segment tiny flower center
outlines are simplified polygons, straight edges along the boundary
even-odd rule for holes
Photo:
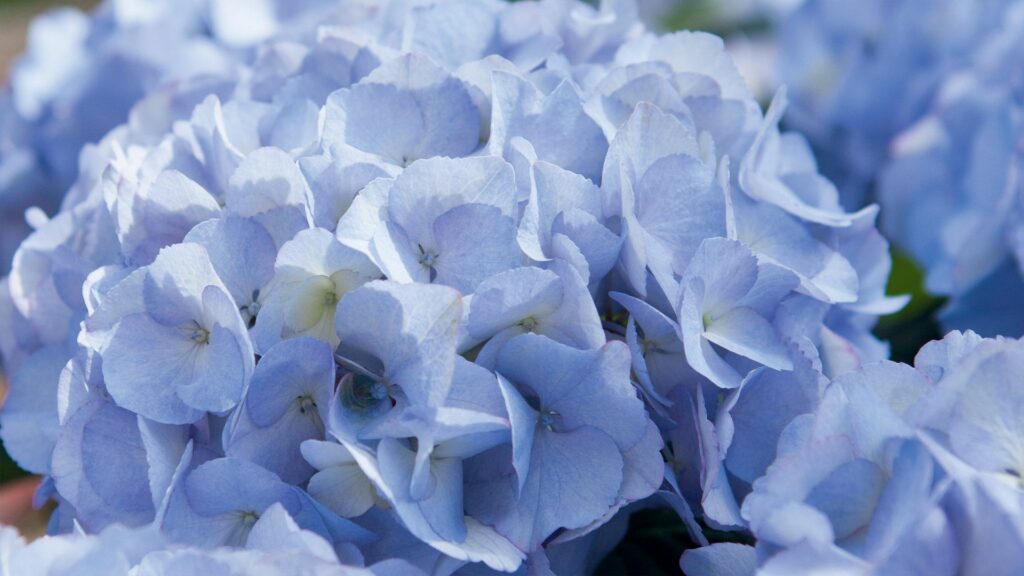
[[[190,340],[198,344],[208,344],[210,337],[210,332],[201,326],[197,326],[189,335]]]
[[[1024,488],[1024,471],[1011,469],[1006,469],[1004,472],[1013,479],[1019,488]]]
[[[423,266],[431,269],[432,274],[430,275],[433,277],[434,268],[437,264],[438,254],[433,251],[425,248],[421,245],[417,243],[417,247],[420,254],[418,262]]]
[[[549,431],[554,431],[555,427],[557,426],[559,413],[554,410],[545,410],[539,413],[539,425]]]
[[[288,306],[284,322],[284,326],[288,336],[302,334],[327,324],[327,320],[332,320],[337,303],[339,299],[337,286],[331,278],[323,275],[310,276],[297,287],[292,300]]]
[[[384,383],[364,375],[356,375],[353,380],[351,396],[351,405],[360,409],[367,409],[375,406],[385,399],[389,397],[389,392],[388,388]]]
[[[314,398],[309,395],[298,396],[296,400],[300,413],[311,420],[317,429],[322,433],[324,430],[324,425],[318,410],[318,406]]]
[[[655,345],[647,339],[640,339],[640,343],[642,354],[646,356],[652,349],[656,349]]]
[[[538,325],[538,321],[532,316],[521,321],[520,325],[525,331],[530,332],[534,332]]]
[[[313,398],[309,396],[299,396],[297,400],[300,412],[304,415],[310,413],[315,412],[317,408],[317,404]]]
[[[261,307],[260,303],[257,301],[260,292],[259,290],[255,290],[252,295],[252,301],[240,308],[240,312],[248,327],[251,328],[255,325],[256,319],[260,311]]]
[[[338,302],[339,298],[335,291],[329,290],[324,292],[323,296],[323,300],[325,307],[335,306]]]

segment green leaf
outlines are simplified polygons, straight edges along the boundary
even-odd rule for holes
[[[893,249],[893,266],[887,289],[888,295],[910,294],[911,301],[901,310],[895,313],[881,318],[875,328],[874,333],[881,339],[889,341],[891,348],[891,358],[895,361],[911,363],[918,350],[928,341],[941,338],[942,334],[936,318],[937,313],[946,300],[928,293],[924,285],[925,276],[923,271],[912,258],[899,250]]]

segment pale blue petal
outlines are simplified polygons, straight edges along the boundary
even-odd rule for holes
[[[423,55],[407,54],[384,64],[354,86],[330,95],[325,110],[324,143],[329,147],[351,146],[376,155],[393,164],[404,167],[416,160],[438,156],[464,157],[477,148],[480,129],[480,116],[465,87]]]

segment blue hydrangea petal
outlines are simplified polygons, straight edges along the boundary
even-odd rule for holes
[[[515,225],[513,220],[504,215],[496,207],[476,204],[468,204],[451,209],[437,218],[434,223],[434,236],[437,248],[435,281],[451,286],[464,293],[472,293],[482,280],[496,273],[508,270],[520,263],[522,256],[515,242]]]
[[[981,470],[996,472],[1009,472],[1018,476],[1024,467],[1024,451],[1021,447],[1022,428],[1024,423],[1020,410],[1024,398],[1018,389],[1011,385],[1024,366],[1020,346],[1014,346],[987,357],[972,372],[970,389],[964,389],[955,405],[949,428],[950,445],[955,453],[967,462]]]
[[[416,455],[394,439],[384,438],[377,446],[378,464],[382,480],[386,483],[400,515],[413,532],[434,533],[441,539],[461,543],[466,537],[466,529],[463,521],[462,500],[462,466],[460,461],[448,459],[431,459],[428,463],[433,490],[429,496],[417,499],[410,491],[409,477],[415,477]],[[414,506],[417,511],[405,510]]]
[[[286,482],[300,484],[315,472],[306,465],[300,452],[300,446],[306,439],[322,439],[335,379],[335,367],[332,351],[326,343],[308,338],[297,338],[282,342],[269,350],[261,359],[246,394],[243,406],[225,428],[225,453],[230,456],[253,462],[277,474]]]
[[[536,410],[529,406],[520,393],[505,378],[498,374],[497,378],[507,409],[511,426],[511,447],[512,465],[517,478],[517,496],[521,494],[529,472],[534,441],[534,437],[538,427],[539,415]]]
[[[831,523],[827,515],[804,502],[816,485],[824,481],[843,465],[856,460],[850,440],[837,436],[833,436],[825,440],[809,445],[806,449],[781,456],[768,468],[766,475],[756,481],[753,486],[754,490],[745,500],[742,506],[743,517],[749,522],[751,529],[761,540],[783,546],[790,546],[804,539],[810,539],[817,542],[832,542],[834,538]]]
[[[984,341],[979,335],[971,331],[961,332],[952,331],[946,334],[942,339],[930,342],[921,347],[914,359],[914,367],[934,382],[938,382],[948,374],[965,359]]]
[[[530,142],[535,150],[538,158],[579,174],[595,182],[599,182],[608,143],[599,126],[585,111],[575,88],[568,82],[563,82],[550,94],[543,96],[538,89],[527,81],[510,74],[496,71],[493,76],[493,114],[489,150],[496,155],[508,158],[511,141],[518,136]],[[528,180],[520,183],[520,190],[529,190]],[[553,124],[565,127],[555,132],[549,129]]]
[[[0,415],[0,433],[8,454],[24,469],[39,474],[49,473],[52,451],[60,433],[58,417],[58,382],[61,377],[61,372],[68,363],[68,353],[60,346],[47,346],[33,353],[17,370],[4,400],[4,408]]]
[[[311,439],[301,443],[302,456],[318,471],[310,478],[307,488],[310,495],[334,512],[343,517],[350,518],[361,516],[377,502],[376,490],[367,476],[363,473],[355,459],[344,445]]]
[[[224,287],[212,265],[208,256],[202,247],[194,244],[182,244],[165,248],[151,265],[147,266],[144,281],[145,310],[153,320],[167,326],[174,326],[201,318],[203,293],[207,286]]]
[[[777,141],[780,137],[777,128],[777,123],[786,105],[785,90],[779,90],[765,116],[764,124],[750,148],[740,167],[739,180],[741,189],[752,198],[774,204],[796,216],[811,222],[836,227],[848,227],[860,213],[847,214],[839,207],[820,207],[807,202],[801,194],[808,192],[804,187],[809,186],[832,186],[823,180],[810,181],[806,179],[785,181],[777,171],[782,159],[780,148]],[[873,209],[869,207],[863,210]]]
[[[303,230],[283,245],[277,255],[273,280],[261,293],[260,306],[252,334],[257,349],[263,353],[283,339],[299,336],[312,336],[334,345],[338,343],[334,328],[338,301],[349,291],[380,276],[380,271],[366,256],[340,243],[327,231],[316,228]]]
[[[613,139],[619,128],[627,122],[636,108],[646,103],[680,116],[689,116],[689,111],[679,92],[671,83],[671,68],[660,62],[646,62],[627,65],[620,68],[612,69],[596,88],[597,99],[591,101],[589,109],[601,126],[609,140]]]
[[[603,224],[591,213],[577,209],[571,209],[558,215],[552,225],[552,255],[554,259],[561,259],[572,262],[586,282],[590,284],[605,276],[614,266],[619,257],[622,239]],[[581,264],[576,264],[576,251],[584,260]],[[567,255],[568,250],[572,252],[572,256]]]
[[[456,291],[445,286],[401,285],[375,280],[347,294],[339,303],[335,327],[343,345],[373,356],[385,367],[383,376],[400,387],[413,404],[440,406],[447,396],[454,367],[457,328],[462,316],[462,299]]]
[[[345,162],[334,160],[325,154],[320,156],[308,156],[299,159],[299,165],[309,184],[312,192],[314,213],[314,222],[317,227],[332,231],[337,230],[339,234],[345,233],[344,227],[338,225],[343,216],[347,215],[357,196],[364,194],[363,189],[377,178],[385,178],[390,175],[384,168],[373,163],[363,161]]]
[[[515,494],[515,480],[501,474],[501,469],[489,472],[492,477],[485,481],[474,478],[467,489],[467,508],[470,514],[487,523],[494,522],[495,529],[522,550],[535,550],[557,528],[577,528],[588,524],[602,515],[614,502],[622,482],[622,458],[614,442],[608,435],[593,427],[584,426],[565,433],[537,431],[530,454],[530,468],[517,501]],[[600,471],[594,470],[592,462],[599,458],[604,463]]]
[[[252,151],[231,175],[226,201],[229,209],[240,216],[251,216],[277,208],[288,206],[305,207],[309,201],[309,190],[308,185],[298,166],[292,158],[280,150],[268,147]]]
[[[507,416],[505,403],[495,374],[478,364],[470,362],[461,356],[457,356],[449,394],[445,401],[445,406],[453,408],[460,408],[503,418]]]
[[[660,452],[664,444],[658,427],[652,422],[648,422],[647,430],[643,438],[632,448],[623,453],[623,482],[615,503],[602,517],[581,528],[563,531],[551,543],[569,542],[597,534],[602,529],[612,524],[621,510],[630,503],[642,500],[655,493],[664,481],[665,464]]]
[[[380,176],[361,189],[344,214],[337,223],[336,236],[341,243],[365,254],[371,254],[371,243],[376,232],[387,219],[388,200],[389,192],[394,180]]]
[[[329,563],[337,562],[337,554],[328,542],[314,533],[300,529],[281,504],[272,504],[253,526],[246,543],[248,549],[294,553],[300,551],[304,551]]]
[[[497,8],[493,4],[468,0],[457,0],[449,3],[417,6],[410,11],[402,44],[406,50],[422,53],[449,69],[454,69],[463,63],[479,59],[494,49],[497,31]]]
[[[746,377],[738,390],[738,397],[729,412],[735,430],[725,458],[726,465],[732,474],[749,483],[761,476],[776,456],[776,445],[784,427],[796,416],[810,412],[817,406],[824,380],[814,368],[810,360],[804,357],[794,355],[794,369],[791,373],[765,369],[752,372]],[[771,404],[773,410],[764,410],[764,406]]]
[[[254,150],[243,159],[231,175],[225,200],[229,213],[244,217],[255,217],[271,234],[279,245],[302,229],[310,226],[313,220],[310,205],[311,192],[301,171],[296,163],[289,155],[277,148],[267,147]]]
[[[680,559],[680,568],[687,574],[694,576],[745,576],[754,572],[757,567],[757,560],[754,548],[746,545],[725,542],[713,544],[709,546],[687,550]]]
[[[385,63],[352,87],[331,94],[325,109],[324,142],[326,147],[340,148],[333,153],[341,157],[343,146],[351,146],[376,155],[390,163],[404,167],[416,160],[438,156],[458,157],[467,155],[477,148],[480,129],[480,116],[465,87],[424,55],[408,54]]]
[[[122,184],[119,188],[119,202],[128,200],[125,196],[134,196],[130,203],[131,219],[119,232],[122,250],[127,260],[137,265],[144,265],[153,261],[161,248],[180,242],[192,227],[201,222],[220,215],[221,209],[214,197],[186,175],[176,170],[167,170],[160,173],[152,183],[137,190],[132,190],[129,185]]]
[[[792,364],[787,349],[780,339],[774,327],[765,319],[749,307],[737,307],[716,317],[706,325],[704,335],[707,340],[725,349],[755,361],[765,366],[780,370],[791,370]]]
[[[136,417],[141,440],[145,449],[150,493],[159,518],[169,500],[170,493],[183,472],[182,465],[190,465],[194,446],[187,426],[163,424],[141,417]]]
[[[278,503],[294,513],[300,509],[301,503],[295,493],[275,475],[254,464],[230,458],[221,458],[204,463],[191,471],[176,491],[177,497],[172,503],[161,528],[175,540],[207,547],[227,544],[240,545],[244,544],[252,525],[271,504]]]
[[[445,510],[449,503],[443,498],[435,497],[429,508],[424,509],[418,504],[407,499],[401,490],[392,491],[391,484],[386,481],[382,463],[378,465],[376,458],[364,448],[349,446],[351,452],[366,473],[391,501],[404,525],[421,541],[449,556],[466,561],[483,562],[494,569],[506,571],[516,570],[523,558],[523,553],[504,537],[493,529],[468,516],[461,517],[459,526],[437,524],[447,515],[454,519],[454,510]],[[412,454],[406,450],[404,466],[401,459],[404,448],[394,440],[386,440],[395,445],[387,448],[397,453],[387,456],[393,460],[387,464],[400,476],[408,476],[401,472],[403,467],[407,469],[411,468]],[[447,526],[457,531],[464,531],[465,537],[459,541],[446,540],[440,537],[434,526]],[[453,474],[461,476],[461,467],[455,468],[450,460],[437,471],[447,477]],[[457,510],[461,515],[461,507]]]
[[[686,262],[705,238],[725,235],[725,204],[724,193],[716,185],[714,168],[691,156],[673,155],[656,160],[633,184],[636,197],[636,217],[645,234],[672,249],[673,258]],[[665,189],[672,189],[674,194],[663,194]]]
[[[536,318],[550,314],[561,302],[564,297],[563,289],[556,274],[550,271],[534,267],[522,267],[497,274],[483,281],[479,286],[470,303],[467,321],[467,330],[471,345],[486,339],[503,329],[529,318]]]
[[[331,348],[322,342],[308,338],[296,338],[282,343],[269,350],[262,357],[246,394],[246,408],[254,423],[259,426],[268,426],[279,420],[288,410],[293,409],[294,399],[308,395],[321,410],[325,408],[334,384],[334,363]]]
[[[175,391],[189,382],[194,372],[195,361],[193,356],[195,345],[180,328],[161,325],[144,314],[135,314],[124,318],[118,323],[104,352],[104,376],[111,395],[118,404],[159,422],[174,424],[188,423],[197,420],[202,412],[186,404]],[[147,382],[160,383],[156,388],[139,386]],[[182,370],[182,366],[194,368],[190,370]]]
[[[408,167],[395,181],[390,190],[387,209],[388,219],[400,225],[409,237],[421,241],[432,239],[435,220],[449,210],[462,204],[481,204],[493,206],[501,210],[502,214],[511,218],[515,216],[516,196],[514,190],[514,174],[511,166],[499,158],[484,156],[462,159],[440,158],[419,161]]]
[[[665,112],[653,104],[641,102],[611,142],[603,168],[601,183],[606,195],[606,212],[613,214],[621,212],[623,186],[642,176],[659,159],[674,155],[699,156],[698,133],[690,118],[676,116]]]
[[[528,332],[544,335],[556,341],[583,349],[595,349],[604,344],[605,338],[598,314],[584,282],[575,269],[563,261],[552,261],[549,268],[557,275],[558,283],[550,285],[551,276],[534,269],[522,269],[518,272],[493,276],[481,285],[482,289],[492,293],[476,304],[477,294],[471,304],[467,327],[470,335],[477,339],[484,337],[498,325],[487,326],[488,305],[493,310],[494,302],[488,299],[510,290],[513,285],[504,283],[517,280],[534,284],[534,302],[529,307],[519,304],[504,312],[492,312],[505,326],[491,337],[478,354],[477,362],[485,366],[493,366],[498,353],[507,342],[518,335]],[[556,291],[560,291],[559,302],[555,302]],[[482,321],[489,331],[477,323]],[[495,288],[499,283],[504,284],[499,288]]]
[[[519,225],[518,240],[525,253],[536,261],[543,261],[550,258],[550,245],[553,225],[556,217],[567,210],[576,209],[598,216],[602,214],[602,197],[601,192],[594,183],[579,175],[544,161],[538,161],[532,167],[533,175],[530,198]]]
[[[272,279],[276,248],[272,238],[260,225],[248,219],[229,217],[206,221],[196,226],[185,236],[184,241],[198,244],[204,247],[214,268],[240,309],[250,306],[257,301],[259,291]]]
[[[810,231],[786,213],[772,206],[749,204],[743,199],[736,199],[734,203],[736,220],[736,237],[761,258],[766,258],[796,273],[801,278],[801,287],[814,297],[829,302],[852,302],[857,300],[858,282],[857,272],[848,260],[813,237]]]
[[[75,507],[79,521],[90,530],[98,530],[110,524],[119,523],[138,526],[153,520],[155,510],[149,488],[146,454],[135,416],[129,411],[103,400],[96,395],[69,417],[54,448],[52,473],[58,489]]]
[[[744,246],[738,242],[719,238],[710,238],[704,242],[688,266],[682,283],[685,287],[689,278],[699,278],[706,292],[701,308],[712,314],[726,310],[743,299],[755,285],[758,277],[757,262],[753,254]]]
[[[867,563],[853,555],[836,547],[813,542],[807,542],[791,548],[777,555],[764,564],[759,572],[768,576],[781,576],[785,574],[801,573],[810,570],[827,570],[834,573],[845,574],[855,574],[870,573],[871,567]]]
[[[425,263],[427,257],[433,257],[436,248],[432,246],[434,240],[431,235],[426,251],[422,247],[422,241],[411,237],[398,225],[389,221],[385,221],[377,234],[373,236],[369,248],[369,255],[380,268],[387,278],[393,281],[403,283],[429,283],[434,270]]]
[[[178,388],[177,394],[187,405],[206,411],[220,413],[233,408],[240,400],[254,369],[253,350],[244,325],[234,302],[228,294],[219,288],[210,286],[203,292],[204,326],[209,326],[208,345],[202,348],[195,357],[195,373],[192,379]]]
[[[833,528],[835,539],[843,539],[867,525],[870,520],[882,491],[885,480],[885,474],[875,463],[862,459],[857,459],[846,463],[837,468],[814,488],[805,501],[828,516]]]
[[[936,562],[936,568],[944,564],[952,567],[957,562],[949,557],[956,546],[947,548],[941,544],[950,542],[953,537],[945,520],[937,521],[942,525],[937,535],[930,530],[918,532],[919,522],[936,512],[933,487],[939,470],[925,447],[918,443],[912,441],[902,443],[893,461],[891,474],[882,492],[865,538],[865,550],[870,557],[881,557],[894,552],[897,557],[902,554],[895,551],[903,538],[915,539],[915,533],[924,541],[933,539],[934,544],[909,547],[932,552],[937,559],[946,556],[947,563]],[[929,520],[929,525],[937,520]],[[897,565],[901,560],[894,560]]]
[[[672,403],[667,396],[676,386],[697,381],[701,377],[690,368],[686,361],[677,323],[643,300],[618,292],[611,292],[609,296],[628,311],[630,316],[626,328],[626,340],[631,350],[634,374],[643,388],[649,402],[658,411],[658,406],[667,407]]]
[[[611,342],[598,350],[582,351],[555,342],[543,336],[525,334],[514,339],[501,349],[496,371],[514,383],[527,386],[538,395],[543,406],[556,412],[562,425],[570,429],[580,426],[597,426],[612,438],[624,451],[637,443],[644,435],[647,417],[643,405],[629,379],[630,359],[627,347],[620,342]],[[616,414],[615,419],[609,419],[609,414]]]

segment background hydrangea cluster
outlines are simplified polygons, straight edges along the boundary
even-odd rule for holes
[[[80,152],[128,119],[130,109],[141,99],[174,99],[160,105],[176,116],[187,116],[193,107],[209,93],[228,94],[253,56],[256,44],[270,37],[299,37],[310,34],[315,24],[338,12],[338,3],[321,0],[271,0],[252,2],[233,0],[160,0],[154,1],[122,0],[106,2],[89,14],[72,7],[57,9],[34,20],[29,30],[27,49],[12,69],[8,85],[0,91],[0,271],[7,273],[14,250],[29,232],[23,212],[32,206],[53,213],[80,170]],[[242,9],[247,17],[243,20],[236,17]]]
[[[823,171],[839,183],[845,205],[853,208],[874,197],[882,207],[882,225],[886,235],[924,269],[925,285],[929,293],[949,299],[939,315],[943,329],[973,329],[986,336],[1024,334],[1024,309],[1018,295],[1023,287],[1021,248],[1021,185],[1019,177],[1019,143],[1021,136],[1021,48],[1024,37],[1024,3],[1015,0],[935,1],[900,0],[853,3],[824,0],[809,0],[790,16],[778,33],[780,78],[792,88],[794,105],[787,121],[810,138],[823,159]]]
[[[1005,11],[1015,0],[870,0],[856,4],[834,0],[805,0],[782,24],[777,36],[780,47],[778,63],[780,80],[792,88],[794,104],[787,121],[804,133],[818,148],[825,172],[841,187],[844,204],[854,209],[873,197],[872,187],[888,157],[889,145],[893,137],[927,114],[936,90],[947,74],[969,62],[971,55],[1003,20]]]
[[[1023,392],[1024,343],[956,332],[922,349],[913,367],[888,361],[888,346],[870,333],[879,316],[901,309],[906,298],[886,296],[890,249],[875,225],[877,206],[846,212],[803,137],[778,128],[788,100],[782,89],[763,112],[718,37],[694,31],[658,36],[643,29],[632,0],[606,0],[597,8],[572,0],[505,2],[473,0],[323,2],[260,4],[266,33],[215,35],[230,54],[230,67],[165,83],[133,105],[126,121],[85,151],[57,215],[30,214],[35,230],[20,246],[0,290],[0,349],[12,386],[0,420],[0,437],[21,466],[45,477],[36,500],[57,502],[48,538],[27,545],[10,531],[0,532],[0,570],[172,574],[178,571],[356,574],[588,574],[623,537],[632,515],[649,508],[670,509],[695,546],[679,560],[686,574],[1015,574],[1024,563]],[[164,4],[126,1],[106,3],[98,15],[149,10]],[[202,18],[239,7],[216,1],[195,4]]]
[[[0,574],[7,576],[32,574],[128,576],[132,574],[163,575],[214,574],[221,576],[291,576],[297,574],[312,574],[326,576],[415,576],[426,573],[405,561],[388,560],[366,568],[341,564],[330,544],[315,533],[299,528],[280,503],[270,505],[253,526],[244,547],[207,549],[175,544],[153,528],[130,529],[119,525],[112,526],[95,535],[80,533],[57,536],[45,536],[28,544],[12,527],[0,526]]]

